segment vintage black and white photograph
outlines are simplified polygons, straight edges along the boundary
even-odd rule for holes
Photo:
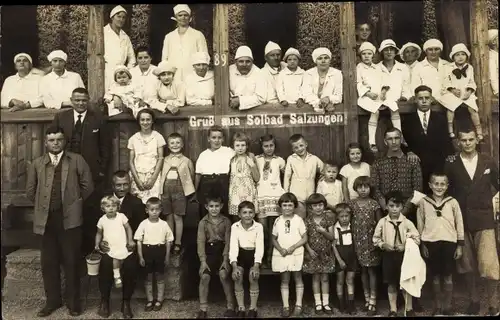
[[[2,319],[54,319],[325,318],[459,316],[500,316],[499,106],[498,0],[414,0],[402,1],[126,4],[100,4],[0,5],[1,272]]]

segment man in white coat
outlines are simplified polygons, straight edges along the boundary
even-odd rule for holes
[[[498,41],[498,29],[489,29],[488,32],[489,59],[489,65],[490,79],[492,90],[493,95],[498,98],[499,94],[499,64]]]
[[[266,77],[268,84],[267,99],[266,103],[279,103],[277,95],[277,91],[276,87],[278,75],[280,71],[286,68],[287,64],[283,61],[281,61],[282,56],[282,52],[281,47],[277,44],[271,41],[269,41],[265,47],[265,57],[266,63],[262,69],[263,76]]]
[[[254,65],[252,50],[247,46],[240,46],[236,52],[235,57],[236,63],[229,66],[230,88],[230,107],[235,109],[244,110],[250,109],[263,104],[266,102],[267,92],[267,82],[260,69]]]
[[[118,5],[110,12],[110,22],[104,28],[104,48],[105,70],[105,90],[108,90],[110,85],[114,82],[114,70],[119,65],[126,65],[129,69],[135,66],[136,60],[132,44],[128,35],[122,30],[126,20],[127,12],[122,6]]]
[[[204,35],[199,31],[190,27],[189,23],[192,21],[191,10],[187,4],[178,4],[173,9],[175,15],[171,19],[177,22],[177,28],[165,36],[162,51],[162,61],[167,61],[172,62],[177,69],[176,80],[184,81],[185,76],[192,71],[191,59],[194,53],[199,52],[208,52],[207,43]]]

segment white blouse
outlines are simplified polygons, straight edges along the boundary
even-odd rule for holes
[[[214,71],[208,70],[204,77],[200,77],[194,72],[192,72],[186,76],[185,81],[186,103],[188,105],[196,105],[200,106],[211,105],[213,104],[214,92],[215,88],[214,81]]]
[[[302,91],[302,86],[303,84],[305,71],[302,68],[298,67],[293,73],[289,68],[285,68],[278,74],[276,86],[277,94],[279,102],[283,101],[287,101],[288,103],[295,104],[301,98],[303,98]]]
[[[17,99],[26,102],[30,103],[31,108],[36,108],[42,106],[42,98],[39,89],[40,82],[43,76],[29,72],[25,77],[20,77],[18,73],[14,75],[8,77],[4,82],[1,92],[1,107],[5,108],[9,107],[9,104],[12,99]]]
[[[342,72],[334,68],[330,67],[326,76],[321,95],[319,93],[320,77],[316,66],[305,72],[302,88],[302,93],[306,103],[311,104],[315,109],[319,106],[321,98],[328,97],[333,104],[338,104],[342,102],[343,82]]]
[[[238,96],[240,103],[239,110],[243,110],[250,109],[265,103],[267,99],[267,82],[260,69],[254,65],[252,67],[249,73],[243,76],[238,70],[235,64],[234,64],[229,67],[230,87],[230,92],[231,96]]]
[[[262,261],[264,250],[264,235],[263,226],[259,222],[253,221],[253,225],[245,230],[241,224],[241,221],[238,221],[231,226],[230,240],[229,249],[229,257],[230,263],[237,262],[239,248],[255,248],[254,263],[261,263]]]
[[[40,92],[42,96],[43,103],[46,108],[55,109],[60,109],[63,102],[70,100],[73,90],[79,87],[85,87],[81,77],[78,73],[65,70],[65,71],[60,77],[53,71],[43,77],[40,82]]]

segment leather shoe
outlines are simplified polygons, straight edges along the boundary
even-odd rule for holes
[[[82,311],[81,313],[81,308],[79,307],[74,307],[69,309],[69,314],[74,317],[76,317],[80,315],[81,315]]]
[[[37,317],[46,317],[50,315],[55,311],[61,307],[63,305],[51,306],[46,304],[37,314]]]
[[[133,317],[133,316],[130,305],[130,301],[123,301],[121,310],[122,308],[123,318],[126,319],[132,319]]]
[[[101,300],[100,306],[99,307],[98,314],[100,317],[107,318],[110,316],[109,305],[109,301]]]

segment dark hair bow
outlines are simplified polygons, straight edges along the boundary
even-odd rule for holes
[[[464,79],[467,75],[466,74],[466,70],[468,69],[468,65],[467,65],[462,68],[463,69],[455,68],[452,72],[456,77],[457,79],[461,79],[463,75]]]

